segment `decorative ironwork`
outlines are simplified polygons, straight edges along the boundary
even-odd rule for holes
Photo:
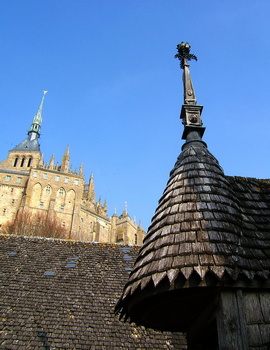
[[[190,53],[190,49],[191,47],[188,43],[180,42],[182,43],[177,45],[177,50],[178,52],[174,57],[179,59],[180,61],[180,66],[183,70],[184,68],[188,61],[193,60],[198,60],[196,56],[195,55]]]

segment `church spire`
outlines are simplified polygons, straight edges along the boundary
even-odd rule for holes
[[[188,61],[193,60],[197,60],[197,57],[189,52],[191,47],[188,43],[181,42],[183,43],[177,45],[177,54],[174,56],[180,60],[180,66],[183,70],[184,97],[184,103],[182,107],[180,118],[181,118],[184,125],[184,131],[181,139],[185,139],[188,141],[186,143],[193,141],[199,141],[202,137],[205,129],[202,125],[201,114],[203,107],[198,105],[197,106],[197,102],[194,89],[191,78]]]
[[[39,108],[37,113],[34,117],[32,124],[28,133],[30,141],[31,141],[40,137],[40,131],[42,119],[42,110],[45,96],[48,91],[43,91],[43,94]]]

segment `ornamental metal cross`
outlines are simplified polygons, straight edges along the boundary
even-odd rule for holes
[[[184,67],[187,63],[189,61],[193,59],[197,61],[197,57],[193,54],[190,53],[190,49],[191,47],[188,43],[180,42],[182,43],[177,45],[177,50],[178,52],[174,57],[179,59],[180,61],[180,66],[183,70],[184,68]]]

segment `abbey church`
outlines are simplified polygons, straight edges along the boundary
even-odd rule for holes
[[[8,158],[0,162],[0,231],[8,223],[14,222],[18,216],[27,214],[31,216],[43,214],[46,218],[56,220],[66,230],[70,239],[94,242],[117,243],[141,245],[146,232],[130,218],[126,210],[119,216],[115,214],[108,218],[106,201],[102,204],[100,200],[96,201],[93,175],[90,176],[89,182],[85,184],[82,166],[78,172],[73,172],[70,166],[70,154],[68,146],[62,158],[61,165],[55,164],[54,156],[51,157],[49,164],[44,163],[39,141],[42,118],[42,112],[46,90],[42,98],[38,111],[34,118],[26,138],[14,148],[9,151]]]

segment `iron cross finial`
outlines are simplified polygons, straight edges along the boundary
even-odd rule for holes
[[[178,52],[174,57],[179,59],[180,61],[180,66],[183,70],[185,65],[186,63],[187,65],[187,61],[189,61],[193,59],[197,61],[197,57],[193,54],[190,53],[190,49],[191,47],[187,41],[187,43],[181,42],[182,43],[177,45],[177,50]]]

